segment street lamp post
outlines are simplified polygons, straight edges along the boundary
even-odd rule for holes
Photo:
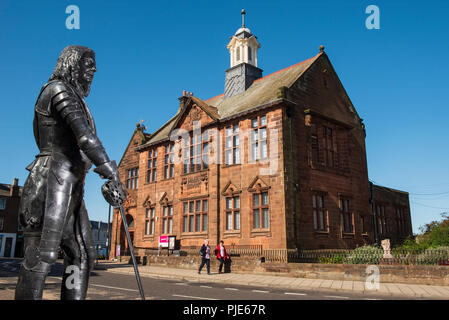
[[[110,246],[111,241],[110,240],[110,223],[111,209],[111,205],[109,205],[108,220],[107,228],[106,251],[106,257],[109,258]]]

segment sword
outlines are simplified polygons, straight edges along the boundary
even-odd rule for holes
[[[124,210],[123,205],[121,205],[117,208],[119,208],[121,215],[129,247],[132,261],[138,286],[139,290],[142,300],[145,300],[145,297],[142,285],[140,276],[135,258],[134,254],[134,250],[131,238],[129,233],[128,224],[126,218],[126,216]]]
[[[121,216],[127,239],[130,251],[132,261],[138,286],[139,290],[142,300],[145,300],[145,297],[137,265],[134,254],[134,249],[130,235],[125,213],[123,206],[123,202],[127,195],[125,190],[123,189],[120,181],[108,181],[103,185],[101,190],[106,201],[114,207],[119,209]]]

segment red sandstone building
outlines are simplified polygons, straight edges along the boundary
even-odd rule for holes
[[[23,188],[18,185],[18,179],[15,178],[12,185],[0,183],[0,257],[23,257],[23,237],[22,230],[18,223],[18,219],[19,205]]]
[[[316,56],[264,77],[257,65],[258,40],[244,25],[235,34],[228,45],[232,67],[226,70],[225,94],[205,100],[185,92],[179,99],[179,111],[151,135],[145,133],[139,124],[119,164],[119,170],[129,194],[124,207],[136,250],[154,249],[159,246],[159,236],[174,235],[182,248],[198,247],[207,237],[213,245],[223,238],[228,247],[276,249],[308,248],[350,248],[379,241],[388,237],[395,243],[412,234],[408,194],[387,188],[371,185],[368,179],[365,138],[365,127],[322,47]],[[112,230],[111,256],[126,254],[127,245],[120,217],[115,211]]]

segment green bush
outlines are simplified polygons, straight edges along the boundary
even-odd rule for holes
[[[328,256],[322,256],[318,258],[318,263],[329,264],[341,264],[345,258],[345,255],[343,254],[337,254],[335,255],[330,257]]]
[[[416,242],[416,240],[409,237],[405,240],[404,240],[402,244],[393,248],[391,251],[393,256],[397,256],[407,254],[417,254],[422,252],[429,247],[427,241],[422,241],[419,243]]]
[[[383,257],[383,249],[375,245],[364,245],[366,246],[359,247],[351,251],[349,255],[343,259],[343,263],[348,264],[378,264],[379,259]]]

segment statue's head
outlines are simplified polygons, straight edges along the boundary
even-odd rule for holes
[[[55,80],[57,79],[62,80],[72,85],[78,90],[80,94],[86,97],[89,95],[91,84],[96,71],[95,54],[92,49],[82,46],[73,45],[64,48],[59,57],[55,68],[49,80]]]

